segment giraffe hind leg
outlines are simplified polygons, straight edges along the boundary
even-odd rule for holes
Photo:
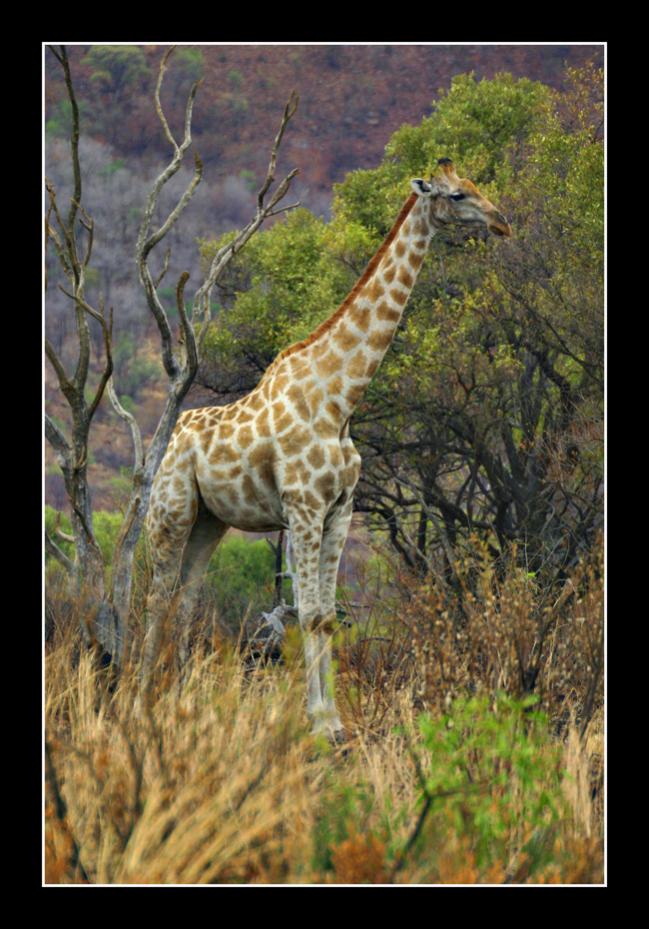
[[[145,689],[150,686],[153,672],[177,605],[176,595],[180,576],[183,551],[192,531],[198,512],[198,491],[194,482],[188,482],[184,493],[176,493],[171,498],[165,480],[156,480],[151,499],[149,514],[155,509],[157,517],[147,519],[147,536],[152,568],[152,575],[146,605],[146,629],[142,667],[142,676]]]
[[[180,576],[179,600],[176,620],[179,630],[179,648],[178,657],[181,668],[185,667],[188,657],[193,615],[198,599],[202,583],[212,555],[229,527],[210,512],[199,497],[198,513],[183,552]]]

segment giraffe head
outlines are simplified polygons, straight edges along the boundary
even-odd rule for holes
[[[443,158],[438,161],[439,169],[428,183],[421,179],[414,179],[411,183],[416,194],[420,196],[430,198],[431,222],[436,226],[451,224],[471,225],[482,224],[491,232],[497,235],[509,237],[512,233],[511,227],[506,219],[490,201],[482,195],[473,182],[459,177],[450,159]]]

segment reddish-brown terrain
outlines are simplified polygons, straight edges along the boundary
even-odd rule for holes
[[[299,168],[302,182],[315,192],[329,196],[333,182],[340,182],[351,169],[376,166],[392,133],[404,123],[417,123],[428,114],[440,89],[448,89],[454,75],[473,71],[478,79],[504,71],[561,88],[566,64],[574,67],[590,60],[603,63],[603,47],[588,45],[254,45],[194,46],[202,52],[204,71],[194,110],[193,136],[202,160],[224,176],[250,170],[257,174],[265,168],[269,143],[275,134],[284,104],[293,88],[300,94],[300,109],[284,141],[283,162]],[[86,60],[88,45],[69,48],[79,98],[91,101],[87,111],[92,133],[125,155],[167,155],[167,145],[152,103],[152,92],[164,46],[142,46],[150,72],[139,81],[120,90],[97,80]],[[175,73],[172,57],[162,94],[171,125],[181,129],[189,78],[183,82]],[[49,53],[47,58],[46,103],[49,111],[62,97],[64,87]]]

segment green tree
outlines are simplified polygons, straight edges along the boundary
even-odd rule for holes
[[[601,72],[588,68],[568,73],[567,91],[560,94],[537,82],[500,75],[488,81],[461,74],[435,102],[432,115],[416,126],[402,126],[389,141],[384,161],[376,169],[351,172],[335,190],[332,221],[325,223],[302,210],[260,235],[224,286],[226,311],[208,341],[211,386],[244,391],[250,389],[277,352],[308,333],[344,299],[389,228],[408,190],[408,178],[425,175],[442,155],[454,158],[461,174],[471,177],[510,216],[515,236],[506,243],[473,238],[462,231],[438,233],[423,267],[400,330],[352,421],[352,434],[365,460],[355,504],[383,529],[408,565],[428,572],[432,567],[454,584],[454,561],[477,532],[497,560],[515,543],[526,568],[551,583],[561,578],[593,543],[601,526],[603,337],[603,148],[601,136]],[[214,246],[203,242],[206,257]]]
[[[133,88],[140,85],[150,72],[143,49],[139,46],[131,45],[94,45],[81,62],[91,68],[90,80],[103,90],[109,91],[115,100],[121,100],[127,92],[132,92]]]

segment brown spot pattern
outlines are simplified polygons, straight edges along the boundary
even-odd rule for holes
[[[320,469],[324,464],[324,454],[321,448],[317,446],[313,446],[307,456],[307,461],[316,469]]]
[[[373,351],[385,351],[392,341],[394,333],[393,331],[387,331],[385,332],[378,332],[371,334],[368,340],[368,344]]]
[[[406,288],[411,288],[414,282],[414,278],[408,271],[405,267],[402,267],[399,272],[398,278],[399,282],[403,284]]]
[[[366,368],[367,359],[365,353],[362,349],[360,349],[353,357],[347,367],[348,375],[352,378],[358,379],[364,377]]]

